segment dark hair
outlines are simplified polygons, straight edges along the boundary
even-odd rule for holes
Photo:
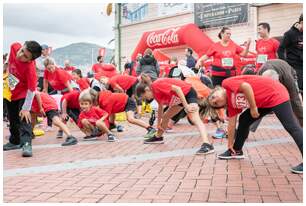
[[[230,30],[230,28],[228,27],[223,27],[219,33],[218,35],[219,39],[223,39],[222,38],[221,34],[225,33],[226,30]]]
[[[256,71],[256,66],[253,64],[248,64],[244,66],[241,68],[242,73],[241,71],[242,76],[243,75],[254,75],[256,74],[255,69]]]
[[[77,74],[81,79],[82,77],[82,73],[80,69],[76,69],[71,72]]]
[[[145,93],[145,90],[148,86],[149,85],[144,83],[140,82],[142,83],[138,83],[136,87],[136,95],[137,97],[141,97],[141,95]]]
[[[32,60],[34,60],[39,57],[41,56],[42,48],[38,42],[34,41],[25,41],[25,43],[24,43],[27,49],[32,55]]]
[[[187,48],[187,50],[190,54],[191,56],[193,54],[193,50],[191,48]]]
[[[99,61],[102,57],[103,59],[103,56],[99,56],[101,55],[97,56],[97,61]]]
[[[259,23],[258,26],[262,26],[263,28],[268,30],[269,33],[270,31],[270,25],[268,23],[262,22],[263,23]]]
[[[303,14],[301,14],[299,18],[299,23],[303,21]]]

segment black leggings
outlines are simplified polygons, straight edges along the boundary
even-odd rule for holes
[[[293,113],[291,105],[289,101],[288,101],[271,108],[258,108],[258,111],[260,115],[260,117],[255,119],[251,116],[250,111],[250,109],[248,109],[241,114],[239,118],[239,123],[236,135],[235,143],[233,148],[236,150],[241,150],[249,134],[249,128],[251,124],[260,118],[268,114],[272,111],[273,111],[285,129],[291,136],[294,140],[298,147],[302,155],[303,155],[303,131]]]

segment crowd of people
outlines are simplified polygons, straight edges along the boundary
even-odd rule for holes
[[[47,45],[41,45],[35,41],[26,41],[23,45],[19,43],[12,43],[8,58],[4,57],[4,90],[5,116],[9,121],[10,141],[3,146],[4,151],[22,148],[22,157],[32,157],[32,147],[33,131],[39,116],[46,117],[48,126],[55,125],[58,129],[57,138],[67,137],[61,146],[76,145],[80,138],[73,135],[66,123],[71,119],[84,134],[84,139],[95,138],[105,134],[109,143],[117,140],[112,130],[116,128],[119,133],[125,129],[115,122],[115,114],[125,112],[128,122],[144,129],[144,144],[159,144],[164,143],[163,134],[174,126],[180,119],[187,117],[188,121],[198,129],[203,143],[195,154],[207,155],[214,152],[214,147],[209,138],[205,123],[211,121],[215,123],[217,128],[215,138],[228,138],[228,149],[217,157],[221,159],[239,159],[244,158],[242,149],[250,131],[255,131],[263,116],[273,112],[294,140],[300,151],[303,155],[303,108],[302,104],[303,46],[303,15],[285,35],[280,43],[275,39],[269,37],[270,27],[268,23],[258,23],[258,30],[259,38],[256,42],[257,59],[253,64],[244,65],[239,73],[236,67],[238,58],[248,55],[251,39],[247,40],[244,48],[237,45],[231,40],[231,28],[223,27],[218,36],[221,40],[213,44],[204,55],[196,59],[191,48],[186,48],[186,58],[180,60],[176,57],[171,58],[167,67],[161,67],[149,47],[143,54],[138,54],[136,60],[126,64],[121,75],[114,65],[103,63],[103,56],[97,56],[97,63],[92,66],[92,71],[84,78],[81,70],[70,65],[70,61],[65,61],[65,68],[60,68],[49,54]],[[143,102],[151,104],[153,109],[149,122],[142,119],[141,112],[141,106]],[[295,173],[303,173],[303,162],[290,170]],[[58,104],[54,95],[61,98]],[[224,123],[228,123],[225,130]],[[205,64],[210,60],[211,64]]]

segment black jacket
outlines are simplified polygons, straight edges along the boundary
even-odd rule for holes
[[[285,33],[278,50],[278,54],[279,58],[284,60],[287,61],[290,65],[296,69],[302,69],[303,61],[303,33],[294,26],[293,26]]]
[[[140,61],[136,70],[137,75],[141,74],[142,73],[149,75],[153,81],[157,79],[159,75],[160,71],[158,62],[156,60],[153,56],[147,55],[145,55]]]

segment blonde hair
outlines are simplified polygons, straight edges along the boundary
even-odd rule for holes
[[[99,92],[91,88],[90,88],[83,90],[80,94],[79,99],[80,103],[82,101],[90,101],[92,104],[97,105],[98,105]]]
[[[87,101],[85,102],[91,102],[89,103],[93,104],[93,99],[89,92],[85,90],[84,90],[80,93],[79,98],[79,102],[83,102]]]
[[[55,60],[53,58],[49,57],[47,57],[43,62],[44,66],[47,67],[49,65],[55,65]]]

